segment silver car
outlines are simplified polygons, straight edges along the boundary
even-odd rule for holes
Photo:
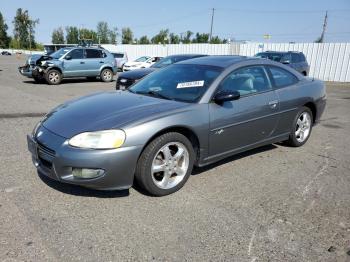
[[[120,52],[116,53],[112,52],[111,54],[114,56],[118,70],[122,70],[123,67],[126,62],[128,62],[128,58],[127,53],[124,52]]]
[[[28,144],[35,165],[39,172],[57,181],[103,190],[125,189],[130,187],[136,182],[152,195],[161,196],[175,192],[183,186],[191,174],[193,166],[204,166],[235,154],[268,144],[284,141],[293,147],[302,146],[309,138],[314,124],[320,119],[326,104],[326,91],[323,82],[306,78],[289,67],[279,63],[265,59],[230,56],[209,56],[182,61],[146,76],[127,91],[113,91],[91,95],[64,104],[54,109],[36,126],[31,134],[27,136]]]

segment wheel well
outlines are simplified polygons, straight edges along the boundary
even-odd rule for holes
[[[304,71],[301,73],[305,76],[307,76],[307,72],[305,71]]]
[[[100,72],[100,75],[104,69],[108,69],[112,71],[113,73],[113,71],[112,67],[109,66],[103,67]]]
[[[315,104],[311,102],[309,102],[304,105],[304,106],[309,108],[311,110],[313,117],[313,122],[315,122],[315,120],[317,112]]]
[[[59,71],[62,75],[62,70],[60,68],[56,67],[52,67],[48,69],[47,72],[48,72],[53,69]]]
[[[191,143],[193,147],[194,151],[196,155],[195,164],[196,165],[199,159],[200,150],[200,145],[199,140],[196,134],[190,129],[185,127],[179,126],[175,126],[173,127],[169,127],[160,131],[151,137],[144,146],[140,155],[141,155],[143,151],[148,145],[150,143],[157,137],[158,137],[166,133],[172,132],[176,132],[181,134],[185,136]]]

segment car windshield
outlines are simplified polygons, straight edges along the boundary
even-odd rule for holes
[[[279,53],[259,53],[255,55],[256,57],[265,58],[275,61],[280,62],[283,56],[283,54]]]
[[[222,68],[213,66],[184,64],[173,64],[161,70],[151,74],[131,87],[129,91],[134,93],[155,96],[160,98],[193,103],[198,101],[206,91],[211,84],[218,76],[222,70]]]
[[[135,60],[135,62],[143,62],[147,61],[150,57],[144,56],[142,57],[141,57]]]
[[[51,57],[55,59],[59,59],[61,57],[69,51],[70,51],[70,49],[62,48],[57,51],[51,54],[50,57]]]
[[[122,53],[113,53],[114,58],[123,58],[124,56],[124,54]]]
[[[180,56],[170,56],[172,57],[167,57],[163,58],[159,61],[151,66],[153,68],[162,68],[174,63],[181,61],[186,59],[186,57]]]

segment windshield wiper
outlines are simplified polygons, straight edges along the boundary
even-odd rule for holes
[[[150,95],[153,96],[168,100],[173,100],[173,99],[162,94],[161,94],[158,92],[150,90],[151,91],[143,92],[136,92],[136,94]]]

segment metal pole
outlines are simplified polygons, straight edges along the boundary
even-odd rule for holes
[[[214,16],[215,9],[213,8],[212,7],[212,11],[211,24],[210,32],[209,39],[209,43],[211,41],[212,37],[213,24]]]

